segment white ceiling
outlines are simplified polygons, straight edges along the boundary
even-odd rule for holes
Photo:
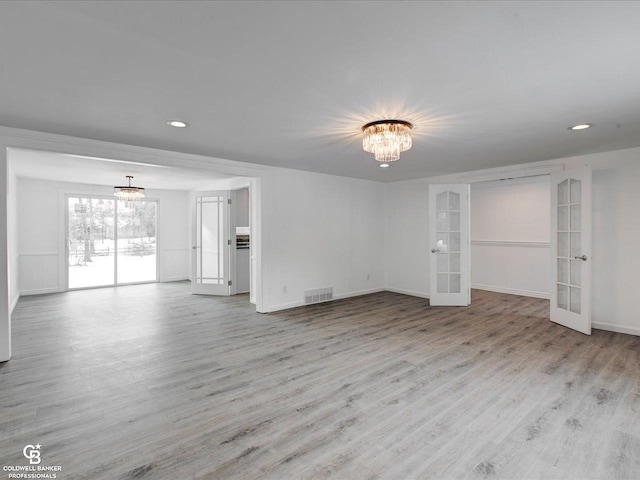
[[[8,157],[13,171],[19,177],[41,179],[55,181],[111,186],[120,185],[127,185],[127,175],[134,175],[132,185],[152,189],[195,190],[208,188],[217,181],[232,178],[226,175],[189,170],[182,168],[162,167],[110,159],[103,159],[92,157],[81,157],[54,153],[11,148]]]
[[[640,146],[640,2],[292,2],[0,2],[0,125],[16,127],[374,180],[396,180],[466,171],[631,147]],[[372,156],[361,151],[360,128],[365,122],[388,117],[401,118],[415,123],[414,147],[389,169],[379,169]],[[175,117],[191,123],[188,129],[171,129],[164,122]],[[578,122],[592,122],[593,129],[573,133],[566,128]]]

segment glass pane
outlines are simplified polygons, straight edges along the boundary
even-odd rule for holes
[[[570,207],[571,225],[571,231],[576,232],[581,231],[581,205],[575,205]]]
[[[450,234],[450,251],[455,252],[460,252],[460,233],[458,232],[453,232],[451,233]]]
[[[460,195],[457,193],[453,192],[449,192],[449,209],[450,211],[455,210],[460,210]]]
[[[99,286],[113,285],[115,272],[115,243],[114,228],[115,200],[107,199],[69,197],[68,202],[68,275],[69,288],[81,288]]]
[[[569,233],[558,233],[558,254],[557,252],[558,257],[568,257],[569,251]]]
[[[450,276],[449,274],[450,280],[450,293],[460,293],[460,275],[458,274],[451,274]]]
[[[571,179],[570,192],[570,202],[573,204],[577,204],[581,203],[581,181],[579,180]]]
[[[572,287],[570,290],[570,311],[577,314],[581,314],[581,289]]]
[[[568,213],[569,206],[558,206],[558,231],[569,231],[569,217]]]
[[[571,233],[570,236],[571,242],[570,257],[582,256],[581,249],[582,251],[581,242],[581,233]]]
[[[568,180],[565,180],[559,184],[558,187],[558,205],[564,205],[568,204],[569,196],[569,191]]]
[[[437,292],[440,293],[448,293],[448,279],[449,275],[447,274],[438,274],[437,277]]]
[[[202,204],[202,241],[201,245],[202,271],[202,277],[208,279],[219,279],[221,275],[219,269],[219,236],[222,236],[222,232],[219,232],[219,203],[216,199],[215,203],[210,201]]]
[[[460,212],[451,212],[450,214],[449,212],[450,222],[450,230],[453,231],[460,231]]]
[[[578,260],[572,260],[570,270],[570,282],[572,286],[581,286],[581,271],[582,261]]]
[[[436,255],[437,261],[437,272],[447,273],[449,271],[448,268],[448,254],[444,253],[439,253]]]
[[[437,233],[436,236],[436,248],[442,252],[444,253],[449,251],[449,242],[448,237],[450,236],[446,233]]]
[[[118,284],[151,281],[155,281],[157,277],[156,272],[157,261],[156,248],[156,206],[156,202],[144,201],[126,202],[118,201],[117,205],[118,217],[117,280]]]
[[[568,310],[568,287],[565,285],[557,284],[557,307],[563,309]]]
[[[436,210],[441,211],[446,211],[448,210],[447,205],[447,192],[441,192],[436,195]]]
[[[455,273],[459,273],[460,271],[460,254],[452,253],[450,254],[449,255],[449,271]]]
[[[449,224],[448,213],[446,212],[437,212],[436,215],[436,231],[439,232],[448,232],[449,230]]]
[[[568,284],[569,282],[569,261],[565,259],[557,259],[557,266],[558,270],[557,275],[557,282]]]

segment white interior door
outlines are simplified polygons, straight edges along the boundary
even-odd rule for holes
[[[445,185],[429,185],[429,230],[431,255],[430,260],[430,304],[436,306],[468,306],[470,302],[470,244],[469,239],[470,221],[469,198],[470,188],[468,184]]]
[[[590,305],[591,267],[591,170],[589,166],[551,174],[551,248],[554,274],[550,305],[550,319],[554,322],[589,335],[591,334],[591,310]]]
[[[230,292],[229,283],[229,254],[230,250],[229,215],[229,191],[210,191],[206,192],[196,192],[194,199],[194,235],[192,271],[192,294],[220,295],[228,296]]]

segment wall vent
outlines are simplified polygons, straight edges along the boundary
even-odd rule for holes
[[[318,289],[306,290],[304,293],[304,304],[311,304],[329,301],[333,300],[333,287],[327,287]]]

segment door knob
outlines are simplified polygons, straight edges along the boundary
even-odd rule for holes
[[[435,248],[431,250],[432,253],[436,253],[440,252],[440,250]]]
[[[583,256],[575,256],[574,258],[577,260],[587,261],[588,257],[585,255],[581,255]]]

